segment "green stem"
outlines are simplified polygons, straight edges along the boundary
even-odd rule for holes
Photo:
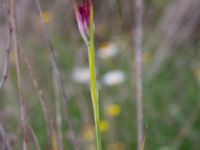
[[[91,94],[93,106],[94,115],[95,123],[96,138],[97,144],[97,150],[102,150],[101,142],[100,127],[100,122],[99,107],[98,94],[98,90],[96,80],[95,60],[95,55],[94,38],[94,18],[93,9],[91,6],[90,23],[90,41],[87,45],[88,49],[89,65],[90,71],[90,82]]]
[[[97,142],[97,146],[98,150],[102,150],[101,146],[101,142],[100,127],[100,122],[99,107],[98,94],[98,90],[96,82],[96,78],[95,63],[94,47],[93,49],[91,45],[88,48],[89,59],[90,75],[90,86],[92,101],[93,105],[93,109],[95,122],[96,138]]]

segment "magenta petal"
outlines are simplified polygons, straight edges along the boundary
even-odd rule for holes
[[[77,14],[77,20],[79,31],[81,35],[84,40],[84,41],[88,41],[87,34],[85,29],[84,22],[82,19],[82,18],[81,14]]]
[[[89,36],[90,20],[90,12],[91,0],[90,0],[90,4],[88,5],[86,0],[84,0],[84,1],[83,5],[80,5],[76,10],[76,16],[78,24],[78,27],[82,37],[83,37],[84,41],[86,41],[86,43],[89,39],[88,40]]]

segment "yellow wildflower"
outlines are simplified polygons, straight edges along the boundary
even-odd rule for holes
[[[52,14],[50,12],[46,11],[47,12],[43,12],[42,14],[43,20],[44,18],[44,23],[46,23],[46,24],[50,22],[51,22],[52,18]],[[39,15],[38,18],[39,21],[41,19]]]
[[[100,131],[102,132],[106,132],[109,128],[109,123],[105,120],[101,120],[100,123]]]
[[[114,117],[119,115],[121,113],[121,109],[119,105],[115,104],[113,104],[107,107],[107,114],[110,116],[114,116]]]
[[[58,143],[57,138],[55,132],[53,132],[53,134],[51,136],[52,144],[53,150],[58,150]]]

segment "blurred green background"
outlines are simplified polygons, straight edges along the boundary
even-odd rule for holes
[[[144,120],[146,131],[146,135],[145,150],[199,150],[200,144],[200,120],[199,116],[200,110],[200,18],[200,0],[144,0],[143,33],[143,80]],[[134,46],[133,42],[135,37],[134,29],[135,5],[133,0],[94,0],[95,20],[96,60],[97,74],[100,96],[101,128],[103,143],[103,149],[108,150],[127,150],[136,149],[136,113],[134,83]],[[87,52],[86,47],[78,31],[71,0],[41,0],[41,4],[43,11],[43,15],[49,36],[56,50],[58,62],[64,82],[65,89],[69,100],[68,105],[61,104],[60,110],[62,114],[62,130],[64,149],[69,150],[74,149],[70,139],[71,132],[66,123],[66,115],[64,109],[69,112],[76,136],[79,141],[83,150],[95,150],[95,136],[92,105],[88,83],[89,79]],[[20,46],[23,54],[30,62],[40,88],[44,94],[50,118],[56,131],[57,131],[56,117],[56,99],[62,103],[62,98],[57,98],[54,89],[54,82],[51,63],[51,58],[42,28],[37,8],[34,1],[28,0],[17,0],[17,13],[20,41]],[[0,122],[3,126],[7,135],[12,149],[21,150],[21,136],[19,107],[17,81],[15,65],[15,58],[13,49],[10,54],[10,59],[8,77],[4,86],[0,91]],[[24,96],[28,121],[32,126],[38,138],[41,148],[45,150],[48,149],[48,143],[46,127],[42,110],[37,93],[32,83],[29,71],[23,58],[23,86],[25,87]],[[0,0],[0,45],[1,49],[0,54],[0,75],[2,74],[3,66],[3,51],[7,37],[7,22],[4,7],[5,0]],[[29,141],[30,145],[30,149],[35,149],[31,135]]]

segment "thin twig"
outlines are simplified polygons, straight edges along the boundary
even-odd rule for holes
[[[48,34],[47,29],[45,25],[43,16],[42,15],[42,11],[39,0],[35,0],[37,8],[38,9],[41,20],[42,27],[45,33],[45,37],[47,41],[51,55],[51,60],[53,71],[55,75],[56,80],[58,83],[59,88],[64,99],[64,107],[66,107],[68,102],[68,98],[66,93],[65,90],[64,83],[59,69],[58,64],[56,53],[56,50],[55,50],[51,41]],[[76,150],[80,150],[80,146],[77,139],[75,138],[75,134],[68,110],[68,109],[65,108],[64,110],[66,117],[67,124],[69,129],[71,132],[71,139],[70,139],[74,146]],[[59,115],[58,117],[60,117]]]
[[[49,142],[51,142],[51,146],[53,150],[57,150],[59,148],[57,148],[58,146],[56,142],[55,144],[55,137],[56,139],[55,131],[52,124],[50,119],[49,114],[45,101],[43,91],[39,88],[37,80],[33,72],[32,66],[31,65],[26,57],[24,57],[26,63],[30,74],[31,76],[32,82],[34,86],[34,87],[37,92],[40,102],[44,116],[45,120],[46,128],[47,126],[48,138]]]
[[[12,31],[13,31],[10,19],[10,10],[9,10],[7,5],[5,6],[6,8],[6,14],[8,21],[8,36],[7,43],[6,47],[4,51],[4,61],[3,72],[2,79],[0,81],[0,90],[2,89],[5,82],[7,78],[8,71],[9,61],[9,56],[11,49],[11,41]]]
[[[29,123],[27,126],[29,130],[30,131],[33,138],[34,142],[36,146],[36,150],[41,150],[38,139],[31,125]]]
[[[57,129],[59,130],[57,130],[59,146],[59,150],[63,150],[63,141],[62,126],[62,116],[61,109],[60,94],[59,85],[57,80],[57,76],[54,67],[53,69],[53,81],[55,96],[55,105],[56,117]]]
[[[143,39],[142,34],[142,25],[143,7],[143,0],[136,0],[135,7],[135,15],[136,21],[135,19],[136,24],[135,31],[135,75],[136,97],[136,107],[137,131],[137,150],[141,150],[143,138],[143,101],[142,94],[143,96],[142,79],[142,43]]]
[[[33,85],[36,91],[39,98],[40,103],[41,105],[44,116],[45,122],[47,129],[48,136],[49,140],[50,143],[51,140],[52,132],[53,128],[52,130],[53,127],[50,120],[49,114],[45,101],[43,91],[39,88],[37,80],[33,72],[33,71],[32,67],[30,63],[26,57],[24,57],[26,65],[27,65],[28,71],[29,71],[32,82]]]
[[[24,88],[23,90],[22,75],[21,57],[21,50],[19,44],[18,34],[17,25],[16,8],[16,0],[11,0],[11,13],[12,19],[13,35],[14,48],[16,60],[17,79],[18,81],[19,96],[20,110],[20,119],[22,131],[23,139],[23,150],[27,150],[28,148],[28,143],[26,135],[27,124],[26,119],[25,106],[23,98],[23,94]]]
[[[10,144],[8,138],[7,139],[7,134],[5,132],[3,127],[1,123],[0,124],[0,150],[11,150]]]

